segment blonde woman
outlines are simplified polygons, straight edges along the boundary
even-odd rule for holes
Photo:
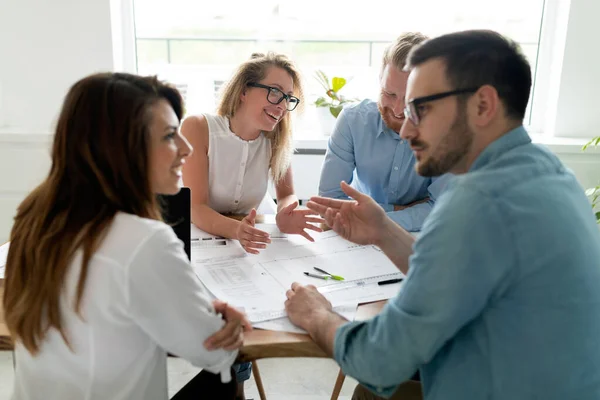
[[[184,168],[183,175],[184,183],[192,189],[192,222],[206,232],[238,240],[247,252],[254,254],[271,242],[268,234],[254,227],[255,210],[266,195],[270,175],[275,185],[277,200],[277,227],[284,233],[299,234],[312,241],[306,230],[321,231],[314,223],[322,222],[312,211],[297,209],[298,200],[294,193],[290,162],[293,151],[290,115],[302,102],[302,88],[298,71],[286,56],[273,53],[251,55],[251,59],[240,65],[233,77],[226,86],[216,115],[205,114],[186,118],[181,129],[183,134],[196,149]],[[238,221],[222,216],[228,213],[249,215],[243,220]]]
[[[265,197],[270,175],[275,185],[277,200],[276,226],[284,233],[301,235],[307,239],[313,241],[307,230],[321,232],[320,228],[312,224],[324,221],[311,211],[298,209],[298,200],[294,192],[290,162],[293,151],[290,115],[302,102],[302,88],[299,73],[291,61],[284,55],[272,53],[262,54],[253,54],[249,60],[240,65],[232,78],[225,87],[216,115],[207,114],[187,117],[180,130],[194,148],[194,153],[187,161],[183,170],[183,181],[192,191],[192,222],[205,232],[237,240],[248,253],[256,254],[270,243],[269,234],[254,227],[256,209]],[[243,398],[243,382],[250,378],[250,363],[235,365],[239,387],[238,398]],[[222,214],[249,214],[241,221],[230,219]]]

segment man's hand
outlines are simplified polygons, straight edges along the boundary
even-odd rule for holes
[[[247,332],[252,330],[251,324],[246,317],[244,313],[228,305],[227,303],[220,300],[214,300],[213,305],[216,312],[221,314],[226,322],[222,329],[217,332],[207,339],[204,343],[205,348],[209,350],[224,349],[230,351],[238,349],[243,345],[243,331]]]
[[[250,213],[246,217],[241,220],[236,233],[236,237],[246,252],[253,254],[257,254],[259,253],[258,249],[265,249],[267,244],[271,242],[269,234],[254,227],[255,226],[256,210],[252,209]]]
[[[276,223],[279,230],[284,233],[291,234],[298,234],[304,237],[309,241],[314,242],[314,239],[310,236],[306,230],[312,230],[316,232],[322,232],[321,228],[312,224],[325,222],[322,218],[314,217],[317,213],[311,210],[297,210],[298,204],[297,201],[281,209],[276,216]]]
[[[384,234],[384,227],[388,219],[384,210],[370,197],[361,193],[344,182],[342,182],[341,187],[344,193],[355,200],[342,200],[319,197],[312,197],[307,204],[308,208],[316,212],[322,216],[330,227],[341,236],[348,240],[358,244],[378,244]]]
[[[287,299],[285,303],[285,307],[288,317],[292,323],[304,329],[310,333],[312,331],[311,326],[316,320],[316,316],[323,312],[328,313],[332,313],[332,305],[323,295],[318,292],[315,286],[311,285],[303,286],[295,281],[286,293]]]

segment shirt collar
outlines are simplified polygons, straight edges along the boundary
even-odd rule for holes
[[[469,172],[474,171],[483,167],[488,164],[501,155],[512,149],[525,144],[531,143],[531,139],[523,126],[519,126],[503,135],[487,146],[479,155],[470,167]]]
[[[382,118],[380,112],[379,114],[376,138],[387,132],[387,133],[392,135],[393,137],[397,137],[398,140],[400,140],[399,133],[398,133],[394,131],[386,125],[385,124]]]

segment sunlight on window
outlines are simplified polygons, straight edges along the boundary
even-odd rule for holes
[[[376,98],[379,91],[378,75],[383,51],[388,43],[404,31],[419,31],[431,36],[464,29],[493,29],[512,38],[520,43],[535,73],[544,4],[544,0],[509,0],[484,2],[477,0],[456,0],[451,2],[442,0],[402,1],[375,0],[349,7],[336,2],[309,0],[292,2],[275,0],[225,0],[217,2],[200,2],[196,0],[134,0],[137,61],[138,72],[144,74],[157,74],[162,78],[187,87],[188,111],[192,113],[213,112],[216,104],[215,88],[228,78],[237,65],[248,58],[252,52],[270,50],[285,53],[296,62],[303,73],[307,100],[306,114],[310,115],[314,108],[309,105],[320,95],[320,87],[313,77],[316,70],[320,69],[330,76],[337,75],[352,78],[344,89],[346,96],[362,98]]]

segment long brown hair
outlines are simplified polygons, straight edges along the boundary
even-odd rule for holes
[[[301,76],[294,63],[283,54],[269,53],[254,53],[249,60],[240,65],[232,78],[225,86],[217,110],[217,114],[231,118],[236,114],[241,102],[239,98],[250,82],[258,82],[264,79],[270,67],[278,67],[288,72],[292,79],[294,87],[294,95],[300,99],[299,110],[301,111],[304,103]],[[291,116],[288,111],[283,119],[278,123],[273,131],[264,133],[271,142],[272,154],[270,162],[271,174],[274,182],[278,182],[285,174],[290,164],[293,151],[293,145],[291,121]]]
[[[66,96],[57,124],[52,151],[52,165],[48,176],[19,206],[12,230],[5,274],[5,284],[3,301],[6,324],[14,340],[20,340],[33,355],[38,352],[42,341],[50,328],[56,328],[68,345],[69,341],[63,327],[60,308],[60,299],[69,266],[76,252],[82,251],[82,264],[76,292],[75,312],[79,313],[90,260],[102,241],[107,229],[117,212],[129,213],[145,218],[160,219],[160,214],[149,178],[149,124],[152,116],[149,108],[162,98],[168,101],[180,120],[183,112],[183,102],[177,90],[160,82],[154,77],[143,77],[119,73],[103,73],[86,77],[73,85]]]

